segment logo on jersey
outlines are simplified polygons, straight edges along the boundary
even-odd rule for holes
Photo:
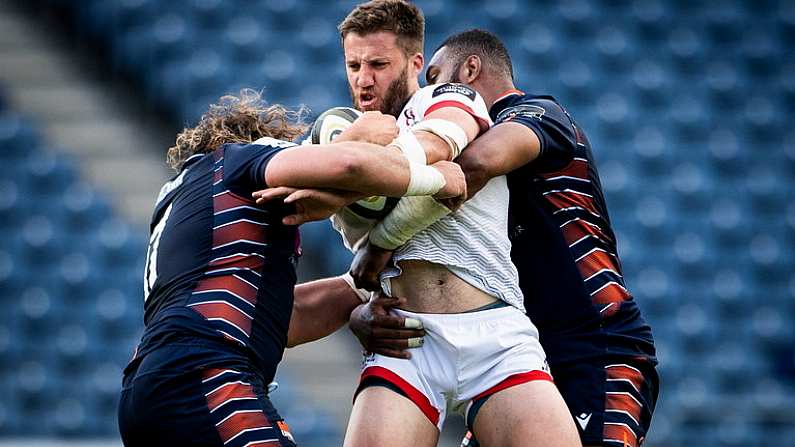
[[[406,121],[406,125],[409,127],[413,126],[416,122],[416,116],[413,109],[411,108],[406,108],[403,113],[404,116]]]
[[[293,437],[289,430],[289,426],[283,421],[277,421],[277,425],[279,428],[283,436],[292,442],[295,442]]]
[[[181,185],[187,172],[187,168],[183,168],[182,172],[178,176],[172,180],[164,184],[161,189],[158,195],[156,202],[156,206],[160,204],[160,203],[169,193],[173,191]]]
[[[498,114],[496,122],[504,122],[513,120],[517,117],[540,120],[545,113],[545,109],[539,106],[522,104],[507,108]]]
[[[465,96],[474,101],[476,96],[476,92],[472,89],[464,85],[460,84],[443,84],[436,88],[432,94],[432,98],[444,94],[452,93],[453,94],[459,94]]]
[[[579,426],[581,427],[584,432],[586,428],[592,415],[591,413],[588,414],[584,413],[579,414],[581,415],[575,416],[575,418]]]
[[[298,146],[294,143],[287,141],[275,139],[271,137],[263,137],[251,143],[253,144],[267,146],[273,146],[281,148],[287,148],[291,147]]]
[[[375,353],[365,351],[363,354],[364,354],[361,366],[363,370],[365,368],[370,364],[371,364],[375,362]]]

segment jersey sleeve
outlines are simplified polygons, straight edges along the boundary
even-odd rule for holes
[[[495,125],[506,122],[515,122],[524,125],[532,130],[537,136],[540,142],[540,150],[538,158],[529,165],[538,172],[549,172],[561,169],[572,161],[577,144],[576,133],[573,122],[563,108],[553,100],[545,98],[529,98],[516,102],[499,112],[495,120]]]
[[[454,107],[463,110],[471,115],[477,122],[480,128],[479,133],[483,133],[491,126],[491,122],[485,102],[477,92],[466,85],[453,83],[447,83],[443,84],[426,86],[418,92],[421,95],[417,112],[420,120],[425,119],[431,112],[448,107]]]
[[[224,147],[223,180],[225,185],[231,190],[246,196],[252,192],[266,188],[265,177],[266,166],[277,153],[287,148],[297,146],[293,143],[269,138],[263,138],[251,144],[229,144]]]

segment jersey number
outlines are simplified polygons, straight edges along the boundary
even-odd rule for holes
[[[151,235],[147,251],[145,272],[144,279],[144,302],[146,302],[157,279],[157,257],[160,239],[171,211],[173,203],[167,207],[158,223],[153,230]]]

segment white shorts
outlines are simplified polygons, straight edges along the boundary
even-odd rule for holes
[[[526,315],[511,305],[498,308],[465,313],[447,314],[416,313],[394,309],[396,314],[421,320],[426,332],[423,347],[410,350],[412,358],[408,360],[388,357],[376,354],[365,354],[361,378],[357,392],[379,381],[386,381],[411,400],[440,431],[448,409],[466,417],[472,403],[509,387],[535,380],[551,380],[544,351],[539,342],[538,331]]]

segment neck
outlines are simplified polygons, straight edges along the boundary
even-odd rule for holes
[[[476,88],[476,90],[480,91],[483,98],[488,107],[491,108],[498,99],[506,92],[510,90],[515,90],[516,88],[511,80],[504,79],[494,82],[490,82],[488,86],[483,86],[483,88]]]

